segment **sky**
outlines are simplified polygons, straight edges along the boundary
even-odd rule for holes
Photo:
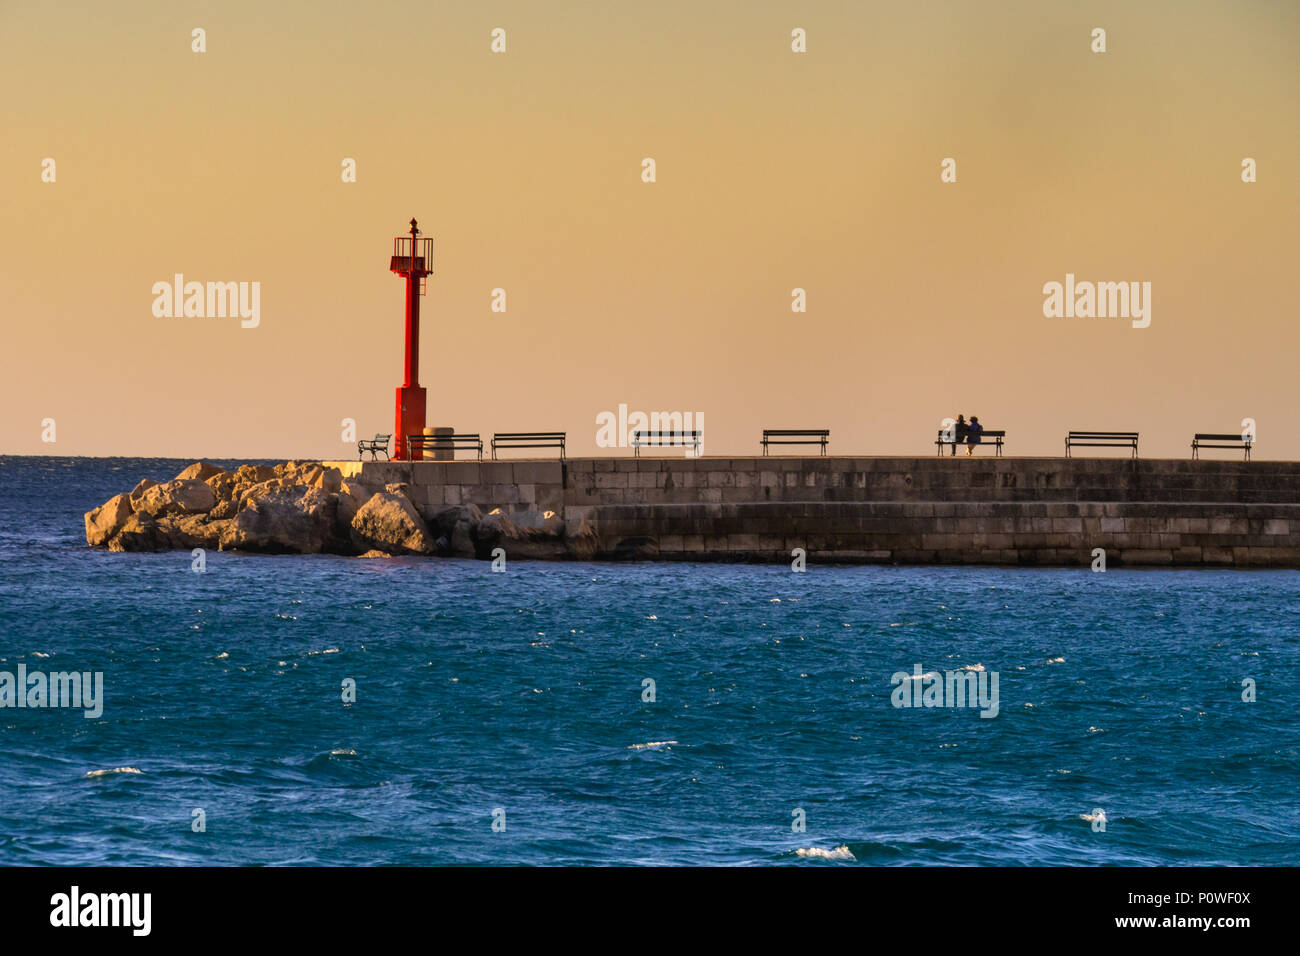
[[[402,366],[403,280],[387,271],[393,242],[414,215],[434,242],[435,270],[422,303],[421,384],[428,389],[428,423],[467,432],[567,430],[570,455],[627,453],[596,448],[597,415],[619,409],[702,414],[706,455],[757,455],[762,428],[830,428],[833,455],[930,455],[941,419],[961,413],[1006,431],[1008,455],[1060,455],[1067,429],[1140,430],[1144,457],[1187,457],[1193,432],[1238,432],[1254,418],[1259,459],[1298,459],[1296,257],[1300,228],[1300,4],[1285,2],[669,2],[216,2],[0,3],[0,454],[330,459],[355,457],[346,420],[360,437],[391,431]],[[1121,318],[1045,316],[1045,283],[1150,282],[1150,326]],[[155,282],[258,282],[259,319],[155,315]],[[492,52],[493,29],[505,30],[505,52]],[[1256,182],[1243,182],[1243,159],[1255,160]],[[805,290],[806,312],[792,312],[795,288]],[[792,50],[794,29],[806,32],[806,53]],[[343,182],[344,159],[356,161],[356,182]],[[643,182],[643,159],[655,160],[655,182]],[[493,311],[493,289],[505,289],[505,312]],[[956,182],[941,179],[946,158],[955,160]]]

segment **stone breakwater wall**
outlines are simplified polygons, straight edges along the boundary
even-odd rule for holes
[[[790,562],[793,549],[803,548],[810,562],[1090,565],[1096,548],[1105,549],[1107,566],[1216,566],[1300,568],[1300,462],[1094,458],[941,458],[758,457],[733,459],[668,457],[448,462],[325,462],[344,477],[375,487],[399,487],[432,528],[462,528],[458,543],[443,534],[441,552],[485,554],[485,549],[501,545],[509,555],[521,529],[534,529],[519,556]],[[555,528],[550,544],[540,545],[542,525]],[[482,519],[489,519],[485,535],[476,531]]]

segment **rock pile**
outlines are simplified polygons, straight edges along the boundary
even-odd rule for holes
[[[597,549],[597,536],[585,519],[566,523],[562,517],[526,511],[507,516],[497,511],[485,515],[474,505],[442,507],[425,516],[402,484],[374,485],[316,462],[289,462],[273,466],[245,464],[231,472],[197,461],[168,482],[141,481],[130,493],[120,494],[84,515],[87,544],[115,551],[156,551],[199,548],[266,553],[327,553],[370,556],[433,555],[489,558],[498,547],[514,558],[590,558]]]

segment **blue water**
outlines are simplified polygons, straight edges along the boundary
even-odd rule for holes
[[[111,554],[86,548],[81,514],[145,476],[168,479],[187,461],[0,458],[0,669],[104,671],[105,705],[99,720],[72,710],[0,709],[0,864],[789,864],[1297,864],[1300,703],[1300,574],[1281,572],[817,567],[799,575],[783,567],[513,562],[498,574],[486,562],[208,554],[205,573],[192,573],[190,553]],[[975,664],[999,673],[1000,714],[983,720],[975,709],[893,708],[890,675],[917,665],[942,671]],[[840,861],[800,857],[798,851],[839,849]],[[1242,702],[1242,679],[1257,681],[1257,702]],[[356,703],[341,701],[344,678],[356,680]],[[1079,817],[1104,809],[1104,833]],[[655,680],[656,702],[642,702],[643,678]],[[206,814],[206,832],[192,832],[195,808]],[[806,832],[792,832],[795,809],[805,812]],[[495,810],[504,810],[504,832],[492,830]],[[87,775],[126,766],[142,772]]]

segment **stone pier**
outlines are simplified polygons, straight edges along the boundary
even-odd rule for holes
[[[782,457],[722,458],[667,457],[433,462],[327,462],[345,473],[381,483],[400,482],[429,521],[450,507],[472,505],[486,513],[550,512],[567,521],[583,518],[598,536],[597,558],[791,562],[794,549],[803,548],[809,562],[1090,565],[1096,548],[1104,549],[1107,566],[1215,566],[1300,568],[1300,462],[1091,458],[943,457],[910,458]]]

